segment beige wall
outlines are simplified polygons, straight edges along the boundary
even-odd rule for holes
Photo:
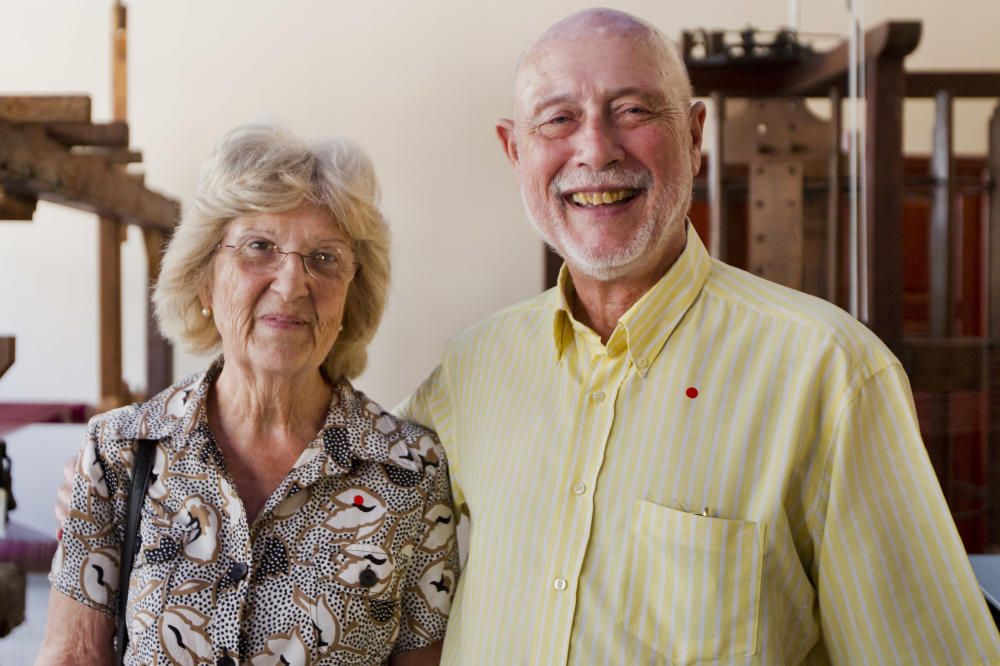
[[[133,145],[144,150],[148,185],[191,202],[199,163],[222,132],[236,124],[263,118],[280,120],[302,135],[344,134],[356,139],[371,152],[381,178],[386,213],[393,227],[395,273],[389,310],[373,348],[370,369],[357,383],[375,398],[392,405],[433,368],[446,339],[491,311],[537,292],[541,282],[541,246],[521,211],[513,180],[493,134],[493,121],[509,108],[513,64],[519,52],[548,24],[583,5],[577,2],[512,0],[502,3],[385,0],[371,3],[333,1],[142,0],[130,3],[130,111]],[[96,227],[91,217],[42,204],[33,222],[0,225],[0,331],[17,334],[19,361],[0,383],[0,399],[96,400]],[[0,12],[0,91],[78,91],[93,94],[95,120],[109,118],[109,5],[97,0],[47,0],[43,2],[5,2]],[[924,19],[924,39],[909,66],[922,68],[977,67],[1000,69],[1000,4],[994,0],[868,0],[866,20],[869,25],[889,17]],[[690,3],[638,1],[608,3],[641,15],[673,35],[683,26],[773,27],[786,19],[786,1],[704,0]],[[126,246],[126,378],[135,388],[144,386],[143,268],[140,243],[134,233]],[[802,30],[843,33],[847,23],[845,2],[803,1]],[[959,151],[982,152],[985,106],[960,107]],[[929,133],[927,106],[908,115],[908,146],[926,151]],[[177,372],[198,370],[205,361],[178,353]]]

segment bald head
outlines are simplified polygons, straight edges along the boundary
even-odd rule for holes
[[[591,8],[573,14],[561,20],[542,33],[523,54],[518,63],[515,81],[515,100],[522,96],[524,87],[530,84],[531,74],[560,54],[567,46],[589,40],[616,40],[624,46],[647,52],[658,63],[665,93],[685,107],[690,103],[692,90],[687,71],[674,44],[653,25],[635,16],[621,11],[605,8]]]

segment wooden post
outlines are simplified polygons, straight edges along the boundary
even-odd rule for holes
[[[15,338],[11,336],[0,336],[0,376],[1,378],[13,364],[16,357],[16,349]]]
[[[112,47],[113,119],[117,121],[127,121],[127,11],[121,0],[117,0],[113,8]]]
[[[115,218],[99,217],[98,271],[99,275],[99,296],[100,398],[99,407],[102,411],[125,404],[126,400],[122,375],[121,269],[121,225]]]
[[[952,213],[954,197],[953,120],[953,95],[947,91],[941,91],[935,98],[936,115],[933,136],[933,150],[931,166],[934,185],[929,244],[930,308],[930,334],[936,337],[946,337],[951,335],[953,318],[952,278]]]
[[[841,174],[842,162],[840,149],[842,125],[842,98],[839,89],[835,86],[830,89],[829,95],[831,106],[831,149],[828,168],[827,232],[826,237],[826,284],[827,300],[835,304],[839,303],[838,277],[839,273],[839,243],[841,192],[842,183]]]
[[[932,338],[947,338],[952,335],[953,327],[952,268],[953,245],[952,232],[952,210],[954,199],[953,116],[953,95],[947,91],[940,91],[935,98],[935,119],[931,165],[932,176],[934,180],[929,243],[929,328]],[[952,497],[952,439],[950,435],[950,395],[946,392],[931,396],[928,410],[926,448],[947,498]]]
[[[989,180],[988,237],[989,248],[988,267],[988,323],[989,349],[987,366],[984,370],[987,378],[988,420],[988,430],[987,434],[990,499],[990,543],[996,544],[1000,543],[1000,458],[1000,353],[997,348],[1000,343],[1000,103],[995,108],[989,125],[988,148],[988,176]]]
[[[905,78],[902,62],[911,48],[887,48],[868,58],[866,64],[866,169],[867,265],[860,268],[875,277],[874,262],[878,257],[877,279],[868,280],[869,326],[898,357],[902,352],[903,319],[902,314],[902,237],[903,145],[902,121]]]
[[[159,276],[161,254],[165,243],[164,235],[160,230],[144,227],[143,232],[146,251],[148,271],[147,328],[147,356],[146,360],[147,376],[146,395],[151,396],[166,388],[172,383],[173,369],[173,353],[171,344],[161,336],[158,331],[152,304],[152,290]]]
[[[714,91],[711,95],[711,117],[709,122],[715,145],[714,152],[709,162],[708,187],[710,217],[709,222],[709,249],[711,256],[723,261],[727,258],[728,239],[726,219],[726,205],[725,186],[723,178],[724,170],[724,137],[725,115],[725,95]]]

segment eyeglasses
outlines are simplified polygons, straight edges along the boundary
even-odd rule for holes
[[[339,249],[319,249],[308,254],[292,251],[283,251],[273,242],[263,239],[252,239],[237,245],[220,243],[215,247],[232,249],[240,268],[247,272],[261,275],[274,273],[279,269],[287,255],[294,254],[300,257],[307,273],[317,279],[332,282],[347,282],[354,278],[360,268],[357,262],[344,257],[344,252]]]

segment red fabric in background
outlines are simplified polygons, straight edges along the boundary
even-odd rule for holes
[[[17,428],[36,423],[86,423],[93,411],[88,405],[73,403],[0,403],[0,436]]]

